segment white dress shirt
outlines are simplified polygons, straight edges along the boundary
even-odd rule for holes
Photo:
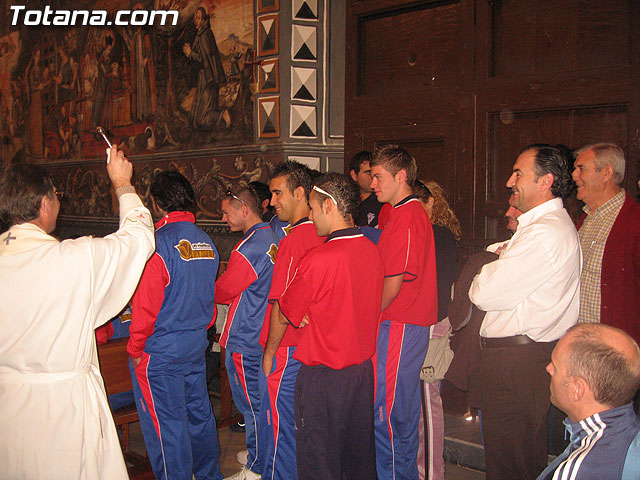
[[[480,330],[480,336],[492,338],[525,335],[538,342],[550,342],[558,339],[577,321],[579,312],[580,278],[582,259],[578,234],[560,199],[554,198],[522,214],[518,219],[518,228],[501,252],[498,260],[485,265],[473,281],[469,291],[469,298],[479,308],[487,312]]]

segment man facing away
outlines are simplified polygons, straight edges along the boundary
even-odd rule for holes
[[[150,187],[154,211],[160,219],[156,224],[156,251],[147,264],[132,301],[132,320],[127,350],[131,358],[130,367],[135,400],[146,447],[154,474],[159,479],[190,479],[194,474],[197,479],[222,479],[218,462],[219,448],[216,425],[207,391],[205,353],[208,343],[206,329],[215,322],[214,284],[219,264],[218,253],[209,236],[195,225],[195,199],[193,190],[187,179],[176,171],[164,171],[155,176]]]
[[[259,208],[259,199],[252,187],[238,186],[231,189],[222,201],[223,220],[230,226],[231,231],[243,231],[243,238],[232,250],[226,271],[216,282],[216,303],[230,304],[225,325],[220,338],[220,345],[226,349],[225,362],[235,405],[244,417],[248,455],[246,464],[232,479],[249,479],[260,478],[262,454],[257,432],[261,401],[259,379],[262,363],[262,349],[259,339],[264,319],[277,249],[277,240],[268,223],[262,221]]]
[[[55,230],[60,204],[51,176],[41,167],[29,164],[17,164],[7,168],[0,183],[0,221],[9,228],[0,234],[0,328],[2,335],[0,352],[0,478],[99,479],[127,479],[128,475],[98,365],[94,329],[118,314],[134,291],[146,262],[154,248],[152,219],[131,184],[133,166],[116,147],[109,149],[107,172],[119,202],[120,227],[117,232],[102,238],[83,237],[60,242],[49,234]]]
[[[420,412],[419,375],[428,348],[429,326],[436,323],[438,307],[437,301],[435,248],[432,227],[426,212],[412,190],[417,170],[415,160],[406,150],[394,145],[387,145],[377,150],[372,157],[372,187],[378,199],[391,205],[391,212],[378,244],[384,264],[384,284],[381,308],[381,317],[374,368],[376,375],[376,385],[374,409],[377,471],[379,478],[417,478],[418,425]]]
[[[551,377],[551,402],[566,413],[565,427],[570,436],[570,445],[539,475],[538,480],[545,480],[569,478],[580,480],[622,479],[627,480],[640,478],[640,421],[635,413],[631,402],[640,384],[640,353],[637,343],[628,335],[617,328],[596,324],[578,324],[570,329],[558,342],[553,352],[547,370]]]
[[[362,151],[353,156],[350,162],[349,169],[351,178],[358,186],[360,197],[360,201],[357,213],[354,219],[358,226],[369,226],[374,228],[378,226],[378,216],[383,204],[377,200],[376,195],[374,195],[371,186],[371,167],[370,165],[371,153],[367,151]]]
[[[640,205],[631,198],[621,186],[625,171],[624,151],[614,144],[599,143],[585,146],[577,150],[577,157],[574,164],[573,178],[577,187],[577,198],[585,203],[585,215],[579,225],[579,234],[584,261],[581,279],[580,312],[579,322],[599,322],[620,328],[640,342],[640,234]]]
[[[555,343],[578,319],[581,257],[577,233],[562,203],[562,197],[569,193],[570,183],[567,158],[560,150],[549,145],[530,145],[518,156],[506,186],[512,190],[510,205],[521,211],[516,232],[499,252],[498,260],[486,264],[472,282],[468,297],[480,309],[486,311],[480,330],[482,348],[479,377],[487,479],[534,479],[546,465],[547,451],[547,414],[549,407],[547,391],[550,382],[545,370]]]
[[[376,246],[354,226],[353,219],[357,205],[357,190],[346,176],[334,173],[319,177],[310,195],[311,217],[319,235],[327,237],[325,243],[307,253],[299,263],[292,281],[278,301],[281,309],[280,321],[300,329],[302,334],[294,356],[301,364],[295,387],[295,418],[298,479],[376,479],[373,425],[373,399],[374,379],[371,358],[374,354],[383,283],[383,264]]]
[[[311,171],[305,166],[296,162],[288,161],[276,166],[270,181],[271,201],[280,220],[290,223],[289,234],[280,241],[269,297],[269,301],[273,308],[267,308],[260,343],[265,346],[263,363],[264,381],[264,391],[261,416],[265,438],[259,440],[265,444],[262,478],[269,479],[296,480],[297,476],[294,421],[294,389],[300,362],[293,358],[301,333],[298,329],[280,323],[278,314],[279,308],[277,301],[293,278],[298,263],[305,253],[322,243],[323,238],[319,237],[313,224],[309,219],[309,194],[312,183]]]

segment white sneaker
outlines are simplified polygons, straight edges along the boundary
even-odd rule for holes
[[[250,470],[244,465],[241,470],[237,472],[233,475],[229,477],[225,477],[225,480],[260,480],[262,475],[254,473]]]
[[[240,463],[241,465],[245,465],[247,464],[248,456],[248,450],[243,450],[238,452],[236,457],[239,464]]]

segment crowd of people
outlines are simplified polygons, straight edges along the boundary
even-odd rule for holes
[[[53,180],[43,167],[20,163],[7,168],[0,182],[0,279],[3,284],[0,321],[4,337],[0,350],[0,478],[128,478],[98,366],[94,331],[132,302],[128,347],[134,399],[152,469],[157,479],[221,479],[218,436],[207,388],[205,352],[209,345],[207,330],[216,322],[216,304],[230,305],[220,339],[234,403],[244,417],[247,450],[237,454],[241,467],[230,479],[444,479],[444,417],[439,383],[444,377],[469,394],[469,403],[480,411],[487,479],[640,478],[640,422],[633,404],[640,382],[640,206],[622,188],[626,163],[621,148],[600,142],[575,150],[544,144],[529,145],[518,155],[505,185],[510,191],[506,216],[512,237],[472,256],[459,270],[457,244],[462,235],[460,223],[437,182],[419,180],[415,159],[403,148],[390,144],[352,157],[347,175],[317,172],[292,160],[276,165],[267,184],[234,184],[221,200],[223,220],[243,237],[231,252],[225,271],[218,276],[220,259],[213,240],[195,224],[195,194],[188,180],[175,170],[158,173],[149,187],[156,224],[131,185],[133,166],[116,146],[108,150],[107,171],[120,205],[120,229],[105,237],[59,241],[52,236],[61,204]],[[547,415],[551,403],[566,413],[570,441],[565,451],[547,466]],[[584,217],[575,226],[562,202],[575,189],[584,206]]]

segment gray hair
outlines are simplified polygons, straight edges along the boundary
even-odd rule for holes
[[[595,156],[594,159],[594,163],[597,171],[601,171],[605,166],[609,165],[614,169],[613,179],[614,183],[619,186],[622,184],[624,178],[626,162],[625,160],[624,151],[617,145],[610,143],[601,142],[601,143],[588,144],[580,148],[576,151],[576,157],[582,153],[589,151],[593,151]]]

